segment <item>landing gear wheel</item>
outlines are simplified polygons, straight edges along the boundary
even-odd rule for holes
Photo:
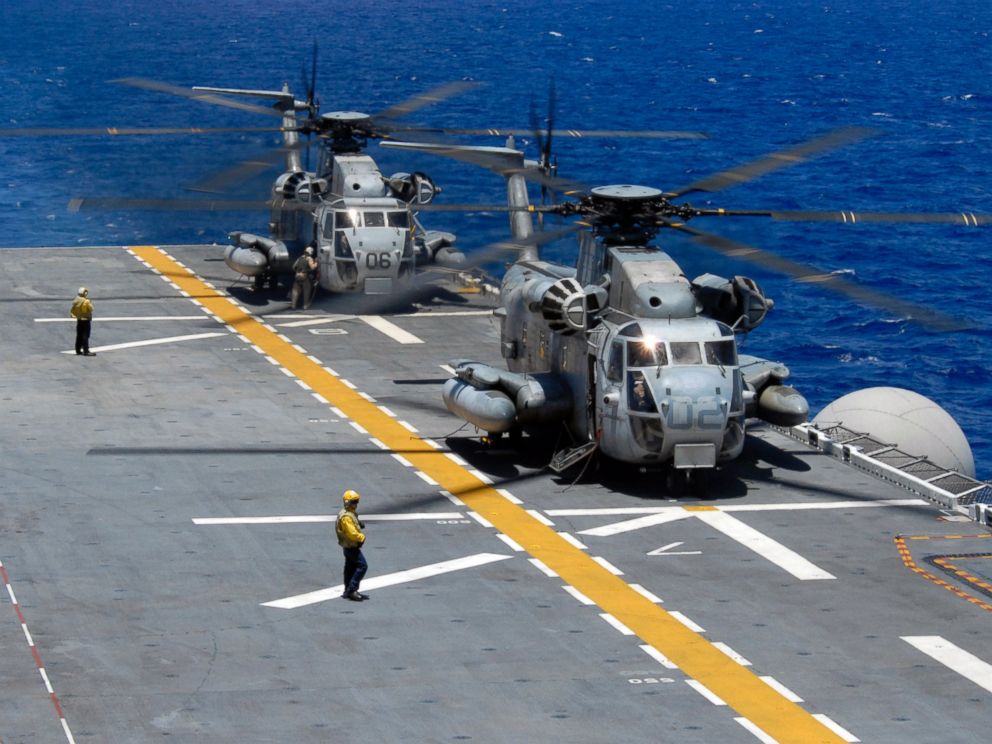
[[[480,441],[487,447],[490,448],[496,447],[503,437],[503,432],[491,432],[481,437]]]
[[[678,469],[672,468],[667,472],[666,483],[670,495],[677,496],[688,494],[701,498],[708,498],[707,490],[709,479],[709,469]]]
[[[708,490],[709,480],[709,470],[705,469],[695,469],[687,471],[687,483],[690,493],[702,499],[709,498]]]

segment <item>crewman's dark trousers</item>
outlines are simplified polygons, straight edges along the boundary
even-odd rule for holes
[[[360,548],[343,548],[345,560],[344,569],[344,584],[346,593],[354,592],[359,590],[359,585],[367,571],[368,566]]]
[[[77,319],[75,347],[76,354],[84,354],[89,352],[89,341],[91,326],[91,320]]]

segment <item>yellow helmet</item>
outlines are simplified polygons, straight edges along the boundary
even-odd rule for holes
[[[350,490],[345,491],[342,498],[344,503],[347,505],[350,504],[357,504],[360,499],[360,495],[358,492],[348,489]]]

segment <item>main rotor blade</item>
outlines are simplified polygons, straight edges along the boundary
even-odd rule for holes
[[[283,130],[278,127],[91,127],[89,128],[46,128],[0,129],[0,138],[13,137],[50,137],[73,136],[140,136],[206,134],[249,132],[278,132]]]
[[[957,224],[969,226],[992,224],[992,215],[972,212],[940,213],[859,212],[849,211],[807,211],[745,210],[706,210],[699,210],[698,216],[760,216],[779,221],[802,221],[839,222],[848,224],[865,223],[906,223],[929,224]]]
[[[136,77],[114,79],[111,83],[126,85],[133,87],[165,93],[198,101],[283,119],[283,113],[272,109],[220,96],[209,92],[183,88],[159,81]]]
[[[579,138],[588,137],[613,138],[670,139],[707,139],[708,135],[702,132],[669,130],[588,130],[566,129],[550,129],[552,136]],[[504,136],[534,136],[534,129],[516,128],[425,128],[417,130],[421,131],[452,135]]]
[[[69,201],[68,209],[71,213],[83,210],[133,210],[198,211],[236,211],[270,209],[274,203],[270,201],[248,200],[167,199],[122,198],[114,197],[77,197]]]
[[[189,190],[206,193],[225,193],[232,184],[246,181],[275,166],[280,158],[288,152],[300,148],[296,147],[289,148],[281,146],[262,153],[254,158],[248,159],[204,179],[189,187]]]
[[[401,118],[428,105],[432,105],[476,87],[481,84],[471,81],[455,81],[434,88],[422,94],[414,96],[374,114],[372,118],[387,120]]]
[[[513,207],[506,204],[460,203],[432,203],[424,205],[410,205],[411,210],[416,212],[423,211],[448,212],[526,212],[537,213],[553,211],[553,209],[534,205]]]
[[[860,303],[871,305],[901,318],[907,317],[931,330],[944,331],[961,331],[973,327],[964,321],[923,306],[908,302],[860,285],[852,283],[833,273],[827,273],[809,266],[771,253],[760,248],[692,228],[680,223],[666,223],[666,226],[691,235],[694,242],[704,245],[725,256],[746,261],[786,275],[798,282],[820,286]]]
[[[694,192],[716,192],[745,182],[774,171],[790,167],[805,161],[818,154],[860,141],[876,134],[875,130],[859,127],[851,127],[837,130],[793,147],[775,152],[740,166],[718,173],[689,185],[665,194],[666,198],[674,198]]]

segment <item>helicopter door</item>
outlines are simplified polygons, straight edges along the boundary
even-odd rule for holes
[[[624,374],[624,359],[625,343],[620,340],[612,340],[606,358],[605,375],[600,377],[598,404],[596,408],[603,412],[599,425],[600,445],[606,455],[616,455],[614,444],[623,441],[625,437],[625,419],[620,409],[620,404]]]
[[[324,289],[333,290],[337,288],[331,284],[332,277],[336,276],[336,271],[334,253],[334,212],[329,210],[324,213],[322,227],[318,241],[318,257],[320,284]]]

